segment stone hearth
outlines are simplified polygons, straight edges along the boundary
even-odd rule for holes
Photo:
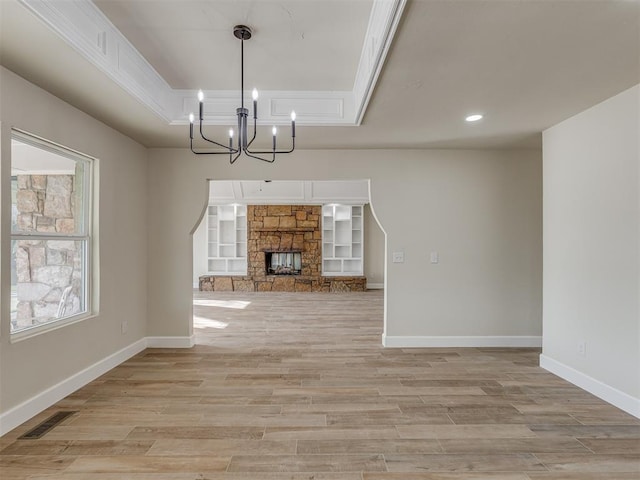
[[[312,205],[248,205],[247,210],[247,249],[248,263],[247,276],[224,276],[204,275],[199,278],[199,290],[204,291],[284,291],[333,292],[364,291],[366,287],[366,278],[362,276],[350,277],[322,277],[321,272],[322,248],[321,213],[322,206]],[[290,276],[267,275],[265,271],[265,255],[266,251],[273,252],[301,251],[302,263],[300,275]]]

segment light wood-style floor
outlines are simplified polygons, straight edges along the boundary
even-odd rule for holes
[[[539,350],[531,349],[384,349],[380,346],[382,326],[382,292],[342,294],[230,293],[196,294],[195,323],[199,345],[190,350],[149,348],[0,439],[0,479],[87,480],[155,479],[170,480],[489,480],[623,480],[640,479],[640,421],[537,367]],[[16,440],[19,436],[56,411],[69,409],[78,411],[39,440]]]

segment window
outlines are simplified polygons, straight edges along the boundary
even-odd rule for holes
[[[11,147],[11,191],[12,197],[11,230],[11,334],[45,329],[54,324],[68,323],[88,316],[91,312],[90,297],[91,221],[91,193],[93,160],[81,154],[21,132],[13,131]]]

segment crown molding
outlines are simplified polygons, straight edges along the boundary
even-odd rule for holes
[[[290,124],[290,111],[295,110],[297,123],[307,125],[351,125],[355,109],[352,91],[267,91],[261,90],[258,101],[258,109],[259,115],[258,124],[277,125]],[[238,106],[239,91],[204,91],[204,123],[210,125],[232,125],[237,121],[237,117],[233,114]],[[187,90],[175,90],[180,99],[181,108],[180,117],[171,121],[171,125],[186,125],[190,113],[198,112],[199,107],[195,91]],[[251,105],[253,99],[245,93],[245,105]]]
[[[18,0],[87,60],[107,75],[126,91],[167,123],[173,125],[187,125],[189,113],[198,110],[195,90],[185,90],[173,89],[133,46],[91,0],[80,0],[54,2],[43,0]],[[291,109],[296,111],[298,124],[311,126],[342,125],[360,125],[405,6],[407,0],[374,0],[352,91],[261,91],[258,106],[260,114],[259,123],[272,124],[287,124]],[[235,124],[238,91],[206,91],[205,96],[205,123],[213,125]]]
[[[353,119],[353,124],[360,125],[363,118],[369,101],[372,95],[377,81],[401,18],[407,0],[374,0],[357,72],[352,93],[354,98],[355,107]]]
[[[177,110],[173,91],[168,84],[97,7],[93,2],[86,0],[55,2],[43,0],[20,0],[20,2],[34,13],[47,25],[87,60],[103,72],[135,98],[168,123],[175,115]]]

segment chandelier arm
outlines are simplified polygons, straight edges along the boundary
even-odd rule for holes
[[[199,155],[208,155],[227,154],[232,155],[236,153],[240,154],[237,149],[229,149],[227,146],[227,151],[214,151],[202,150],[198,151],[194,149],[193,143],[193,139],[191,139],[190,142],[190,149],[194,154]]]
[[[254,127],[252,139],[249,141],[246,148],[248,149],[256,138],[257,130],[257,120],[254,114]]]
[[[232,155],[230,152],[230,164],[233,165],[237,159],[241,156],[242,152],[243,151],[239,151],[235,157],[232,157]]]
[[[191,148],[192,153],[196,154],[197,155],[233,155],[233,152],[210,151],[198,151]]]
[[[245,148],[245,153],[250,154],[281,154],[292,153],[295,149],[295,137],[292,137],[292,146],[290,150],[263,150],[251,151],[247,148],[246,150]]]
[[[245,150],[245,153],[256,154],[273,154],[271,153],[278,154],[286,154],[291,153],[294,151],[294,147],[289,150],[277,150],[275,151],[271,150],[257,151],[253,151]]]
[[[245,148],[244,152],[246,155],[252,158],[268,163],[274,163],[275,161],[275,154],[278,152],[262,152],[265,153],[272,153],[273,155],[272,159],[266,159],[251,153],[247,150]]]
[[[219,143],[206,137],[203,132],[202,126],[202,122],[200,122],[200,134],[203,140],[208,141],[206,142],[212,143],[218,146],[227,150],[227,152],[221,152],[224,153],[236,153],[235,149],[231,149],[227,146]]]

